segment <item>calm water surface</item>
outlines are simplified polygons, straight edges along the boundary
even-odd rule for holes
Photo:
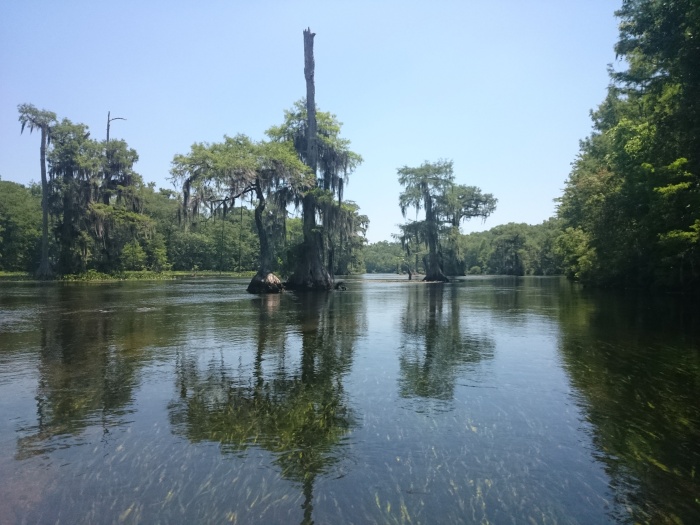
[[[348,279],[348,291],[325,294],[254,297],[244,292],[247,281],[220,279],[143,283],[75,284],[0,283],[0,523],[78,524],[113,523],[419,524],[450,523],[505,524],[700,523],[700,318],[698,307],[676,297],[655,298],[586,292],[557,278],[471,278],[445,285],[401,282],[384,278]]]

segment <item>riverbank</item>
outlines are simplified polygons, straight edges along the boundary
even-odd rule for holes
[[[145,271],[127,271],[116,274],[107,274],[91,270],[82,274],[68,275],[56,278],[54,281],[75,282],[100,282],[123,281],[151,281],[170,280],[186,278],[224,277],[237,278],[251,278],[255,275],[255,271],[235,272],[201,271],[165,271],[161,272]],[[22,272],[0,272],[0,282],[31,281],[37,280],[34,275]]]

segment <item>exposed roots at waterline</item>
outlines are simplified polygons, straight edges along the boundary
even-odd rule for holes
[[[283,292],[284,287],[282,282],[274,273],[259,271],[253,278],[247,288],[247,292],[254,294],[271,294]]]

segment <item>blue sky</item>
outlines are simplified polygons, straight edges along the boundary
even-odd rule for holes
[[[0,6],[0,178],[23,183],[39,180],[38,135],[21,134],[16,105],[28,102],[90,127],[93,137],[104,139],[107,113],[128,119],[111,123],[110,137],[125,139],[141,156],[136,168],[146,181],[170,189],[169,168],[174,154],[188,152],[193,142],[214,142],[239,132],[263,140],[265,129],[282,121],[283,111],[305,94],[302,30],[309,26],[315,34],[316,93],[319,109],[332,112],[344,123],[343,134],[365,161],[351,177],[346,193],[370,219],[369,241],[390,240],[402,219],[398,205],[397,168],[440,159],[453,159],[457,182],[477,186],[499,198],[498,209],[485,223],[476,219],[462,228],[467,233],[510,222],[539,223],[552,216],[580,142],[591,130],[589,112],[603,100],[608,83],[607,64],[616,62],[613,47],[617,37],[616,2],[597,0],[328,1],[114,1],[4,1]]]

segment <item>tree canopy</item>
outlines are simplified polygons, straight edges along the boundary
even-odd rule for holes
[[[347,228],[351,222],[348,208],[342,206],[343,192],[351,174],[362,161],[362,157],[350,149],[350,141],[340,136],[342,125],[333,114],[315,109],[316,144],[312,170],[317,169],[315,180],[307,187],[301,200],[302,207],[304,243],[296,255],[297,265],[288,282],[291,287],[299,290],[326,289],[330,287],[333,273],[336,267],[336,248],[339,239],[351,235]],[[311,164],[308,133],[309,121],[306,100],[296,102],[291,110],[285,111],[283,124],[268,129],[267,134],[272,141],[292,143],[301,161],[307,165]]]
[[[200,206],[206,205],[211,213],[219,212],[223,217],[237,199],[242,199],[249,194],[256,199],[255,219],[260,249],[258,272],[249,286],[250,292],[269,291],[280,291],[281,283],[277,277],[271,275],[277,246],[284,241],[284,234],[281,239],[279,233],[285,231],[287,205],[300,200],[301,191],[310,185],[308,169],[298,158],[290,142],[254,142],[249,137],[240,134],[233,137],[226,137],[222,143],[208,144],[194,144],[189,155],[175,155],[172,168],[173,180],[183,186],[183,210],[186,216],[198,213]],[[270,209],[267,205],[269,201],[275,205]]]
[[[563,221],[564,234],[558,243],[565,256],[567,274],[584,282],[595,285],[700,289],[700,45],[697,36],[700,31],[700,9],[696,2],[685,0],[662,2],[647,0],[625,0],[617,14],[620,19],[620,38],[614,49],[627,67],[621,71],[612,71],[607,97],[592,115],[594,126],[592,134],[583,142],[559,205],[558,214]]]
[[[399,197],[399,205],[403,216],[407,217],[409,209],[415,210],[417,218],[419,211],[424,210],[424,220],[416,220],[400,226],[401,230],[400,239],[408,254],[422,243],[428,248],[425,281],[447,281],[443,268],[443,255],[440,238],[444,239],[448,229],[459,229],[460,222],[475,217],[487,218],[495,209],[497,201],[491,194],[483,194],[478,187],[454,184],[453,161],[441,160],[433,163],[427,161],[417,168],[403,167],[398,169],[399,183],[405,188]]]
[[[42,184],[29,188],[0,180],[5,191],[0,201],[0,270],[38,270],[41,277],[87,274],[120,274],[127,271],[204,270],[259,272],[251,283],[251,291],[279,291],[282,282],[272,273],[292,274],[302,251],[302,218],[289,216],[310,195],[321,222],[319,228],[327,252],[323,258],[332,274],[364,271],[362,252],[369,219],[360,213],[356,203],[342,200],[342,188],[360,157],[348,149],[348,141],[339,137],[340,123],[330,113],[318,112],[320,177],[314,176],[295,147],[293,130],[304,111],[288,112],[284,125],[270,128],[268,140],[256,141],[244,135],[225,136],[221,143],[194,143],[188,153],[174,155],[171,176],[179,191],[156,189],[153,184],[146,184],[134,168],[140,155],[123,140],[98,141],[92,138],[88,127],[26,104],[19,106],[21,130],[42,131],[40,154]],[[40,203],[41,217],[37,224],[36,205]]]

